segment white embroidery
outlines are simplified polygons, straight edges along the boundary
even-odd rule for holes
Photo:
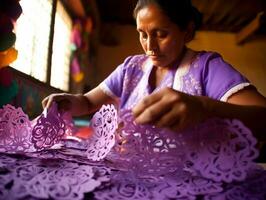
[[[187,94],[196,95],[202,95],[202,88],[200,83],[197,79],[196,80],[192,74],[187,75],[189,76],[183,77],[183,81],[184,85],[183,91],[187,93]]]
[[[227,102],[228,98],[232,95],[246,87],[252,85],[249,83],[241,83],[237,85],[228,90],[221,98],[220,101]]]
[[[198,55],[194,61],[193,56],[193,51],[189,49],[188,50],[184,58],[176,71],[174,79],[173,88],[174,89],[180,91],[184,90],[183,89],[183,78],[189,71],[190,67],[192,63],[192,62],[196,63],[199,57]]]
[[[107,95],[116,100],[120,100],[119,99],[110,89],[103,81],[102,83],[100,83],[98,87]]]

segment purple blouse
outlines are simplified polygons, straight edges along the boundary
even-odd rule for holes
[[[156,87],[153,91],[149,85],[148,80],[153,67],[152,63],[148,56],[144,55],[137,55],[126,58],[124,62],[117,67],[100,85],[100,88],[108,95],[119,100],[120,104],[120,108],[125,108],[130,109],[145,96],[146,96],[163,88],[169,87],[182,92],[193,95],[207,96],[211,98],[223,101],[227,101],[228,97],[234,93],[251,84],[248,80],[229,64],[223,60],[222,56],[217,53],[201,51],[192,62],[185,59],[187,58],[191,53],[190,49],[179,66],[170,70],[165,76],[157,88]]]

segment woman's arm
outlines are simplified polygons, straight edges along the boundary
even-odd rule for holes
[[[266,98],[261,95],[255,88],[251,87],[247,87],[234,94],[228,98],[227,103],[225,103],[218,101],[203,100],[206,104],[205,106],[210,114],[210,116],[216,116],[226,118],[235,118],[241,120],[246,126],[250,128],[255,136],[260,140],[266,141],[266,125],[265,127],[266,119]]]
[[[103,92],[100,88],[99,86],[85,94],[72,94],[64,93],[56,94],[52,94],[44,99],[42,102],[43,107],[47,107],[48,108],[51,106],[52,102],[56,102],[58,105],[59,110],[69,111],[74,116],[79,116],[89,114],[100,108],[103,104],[112,103],[114,103],[114,100]]]
[[[193,96],[176,91],[170,88],[166,88],[143,99],[139,104],[134,107],[133,112],[136,122],[142,124],[147,124],[145,123],[153,124],[159,127],[164,127],[172,130],[177,131],[200,122],[208,118],[215,117],[238,119],[242,121],[245,125],[251,129],[256,137],[261,140],[266,140],[266,126],[264,125],[266,121],[266,99],[255,90],[250,87],[239,91],[230,97],[227,103],[211,99],[211,98],[200,96]]]

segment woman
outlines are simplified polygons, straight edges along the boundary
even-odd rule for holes
[[[49,107],[54,100],[59,104],[59,108],[70,111],[74,116],[88,114],[100,108],[102,104],[113,103],[118,103],[120,108],[132,109],[136,122],[140,124],[153,124],[159,127],[164,127],[177,131],[211,117],[232,118],[237,118],[250,128],[258,139],[262,140],[266,139],[264,122],[266,121],[266,99],[250,84],[248,80],[223,60],[219,54],[210,52],[197,52],[187,48],[186,44],[192,40],[196,29],[200,26],[201,18],[200,14],[191,4],[189,0],[178,1],[174,0],[139,0],[134,11],[139,39],[146,55],[138,55],[129,57],[105,80],[97,87],[85,94],[52,94],[43,100],[43,107]]]

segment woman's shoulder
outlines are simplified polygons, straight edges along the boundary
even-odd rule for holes
[[[222,67],[222,68],[225,67],[231,66],[228,62],[224,60],[223,56],[219,53],[214,51],[197,51],[196,53],[196,57],[193,62],[193,65],[196,66],[198,67],[196,68],[200,68],[203,70],[210,67],[215,67],[213,68]]]
[[[196,59],[200,62],[204,64],[208,64],[210,62],[221,62],[225,63],[225,62],[222,55],[219,53],[215,51],[198,51],[197,54],[198,59]]]
[[[223,59],[222,55],[220,53],[213,51],[199,51],[197,52],[198,58],[200,61],[205,61],[205,62],[210,60],[217,59]]]

